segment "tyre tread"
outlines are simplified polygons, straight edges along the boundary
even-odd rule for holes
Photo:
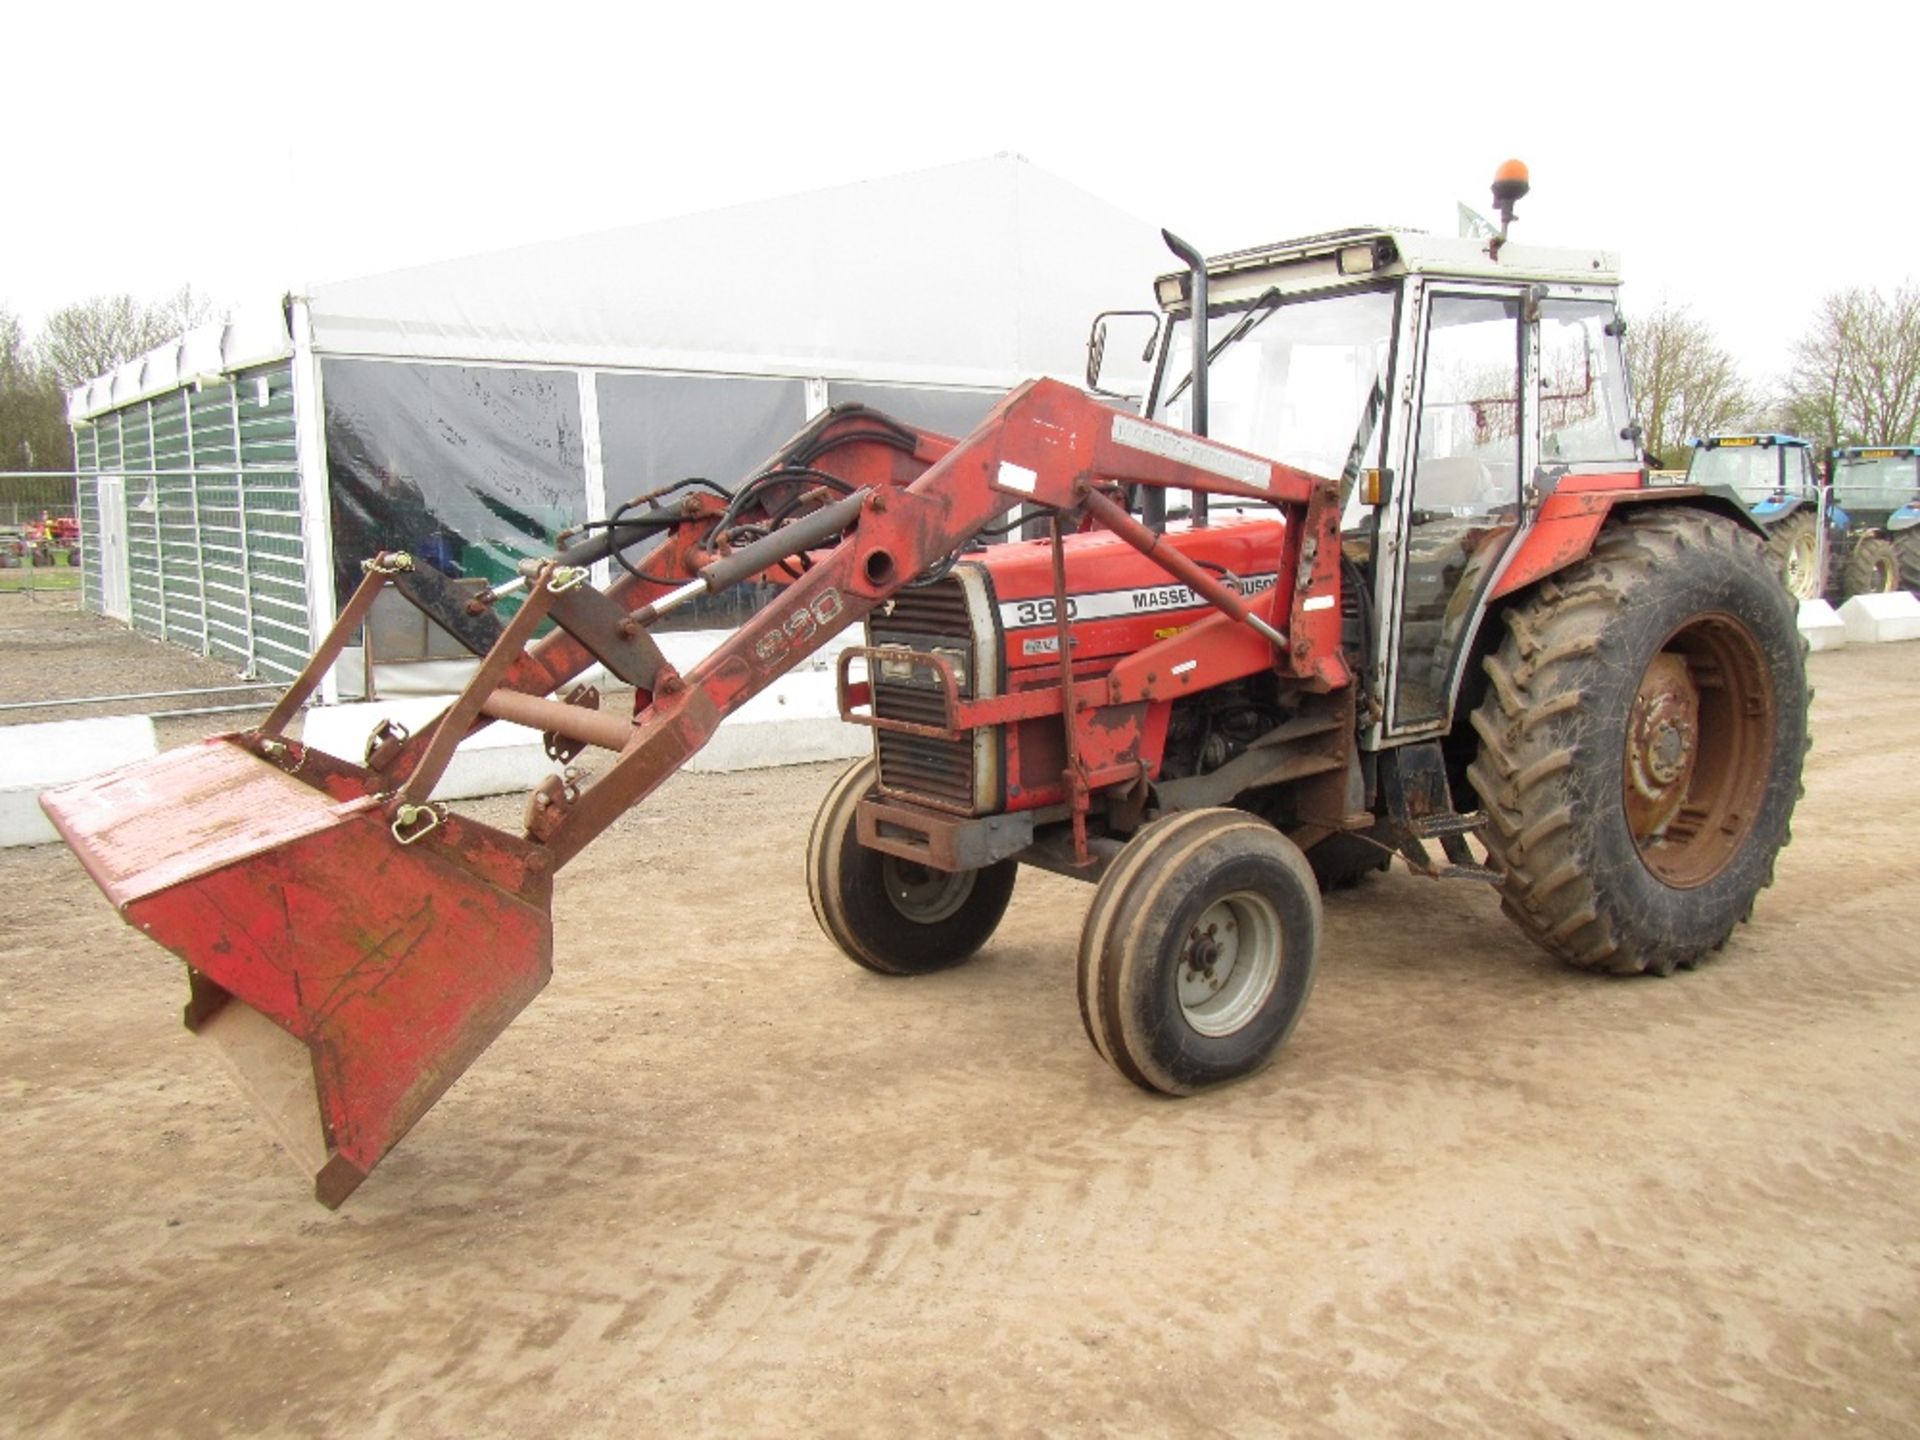
[[[1607,885],[1575,814],[1576,797],[1569,787],[1595,692],[1605,679],[1604,640],[1636,595],[1668,566],[1683,572],[1699,563],[1693,552],[1719,550],[1743,565],[1763,565],[1759,540],[1722,519],[1678,507],[1631,514],[1604,528],[1587,560],[1544,583],[1509,613],[1504,640],[1484,665],[1490,683],[1471,720],[1480,745],[1467,773],[1487,812],[1486,843],[1501,871],[1502,908],[1536,943],[1573,967],[1620,973],[1668,973],[1724,943],[1727,933],[1710,934],[1702,945],[1681,944],[1647,932]],[[1761,866],[1765,882],[1772,880],[1772,853]],[[1780,846],[1791,835],[1783,825]],[[1806,648],[1795,630],[1800,656]]]

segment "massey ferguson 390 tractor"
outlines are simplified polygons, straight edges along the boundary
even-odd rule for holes
[[[1270,1058],[1299,1018],[1315,976],[1323,880],[1363,873],[1394,852],[1423,873],[1491,882],[1526,935],[1573,966],[1664,975],[1722,946],[1769,880],[1799,791],[1808,701],[1794,611],[1733,497],[1644,482],[1630,417],[1612,257],[1488,242],[1352,229],[1205,260],[1169,237],[1189,268],[1158,281],[1157,370],[1144,416],[1050,380],[1023,384],[958,441],[848,406],[821,415],[731,493],[696,482],[633,500],[478,600],[405,552],[378,553],[306,672],[262,724],[47,794],[45,808],[124,917],[188,963],[190,1029],[220,1041],[329,1206],[340,1202],[547,981],[553,877],[612,821],[663,783],[748,698],[858,621],[867,638],[841,661],[843,713],[874,730],[874,752],[832,786],[813,826],[805,873],[822,930],[854,963],[894,976],[953,966],[989,942],[1026,864],[1086,879],[1093,888],[1076,967],[1084,1026],[1097,1052],[1136,1085],[1178,1095],[1250,1074]],[[380,728],[356,765],[286,739],[284,729],[383,587],[396,587],[482,657],[470,685],[421,733]],[[539,786],[517,834],[474,822],[433,797],[456,744],[494,719],[538,727],[556,758],[599,757]],[[694,597],[769,578],[784,587],[719,649],[683,675],[666,663],[647,626]],[[573,681],[596,660],[634,692],[616,711]],[[1526,178],[1511,164],[1494,189],[1506,223]],[[977,548],[976,542],[1037,524],[1045,537]],[[586,568],[611,555],[620,575],[603,591]]]

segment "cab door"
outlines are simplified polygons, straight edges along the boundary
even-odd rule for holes
[[[1522,296],[1512,289],[1433,289],[1427,291],[1420,321],[1420,363],[1403,461],[1404,481],[1396,497],[1398,556],[1385,639],[1389,662],[1386,730],[1396,734],[1436,730],[1446,725],[1460,663],[1471,640],[1479,604],[1521,526],[1524,480],[1535,464],[1528,327],[1524,322]]]

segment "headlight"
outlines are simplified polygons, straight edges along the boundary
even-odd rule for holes
[[[952,671],[957,689],[965,692],[968,682],[966,650],[935,646],[928,651],[895,650],[878,654],[874,659],[879,682],[931,689],[941,689],[940,676],[932,657],[937,656],[944,660]]]
[[[968,686],[967,659],[964,651],[943,647],[936,647],[933,653],[947,660],[952,670],[957,688],[962,692],[966,691]]]

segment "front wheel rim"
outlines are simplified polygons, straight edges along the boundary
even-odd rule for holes
[[[905,919],[923,925],[936,924],[950,918],[962,908],[974,888],[975,876],[973,871],[949,872],[889,855],[882,858],[882,881],[887,895],[895,910]]]
[[[1252,891],[1240,891],[1211,903],[1186,934],[1176,964],[1176,984],[1182,1013],[1188,1025],[1201,1035],[1218,1038],[1240,1031],[1259,1014],[1276,988],[1280,974],[1283,944],[1278,912],[1270,898]]]

